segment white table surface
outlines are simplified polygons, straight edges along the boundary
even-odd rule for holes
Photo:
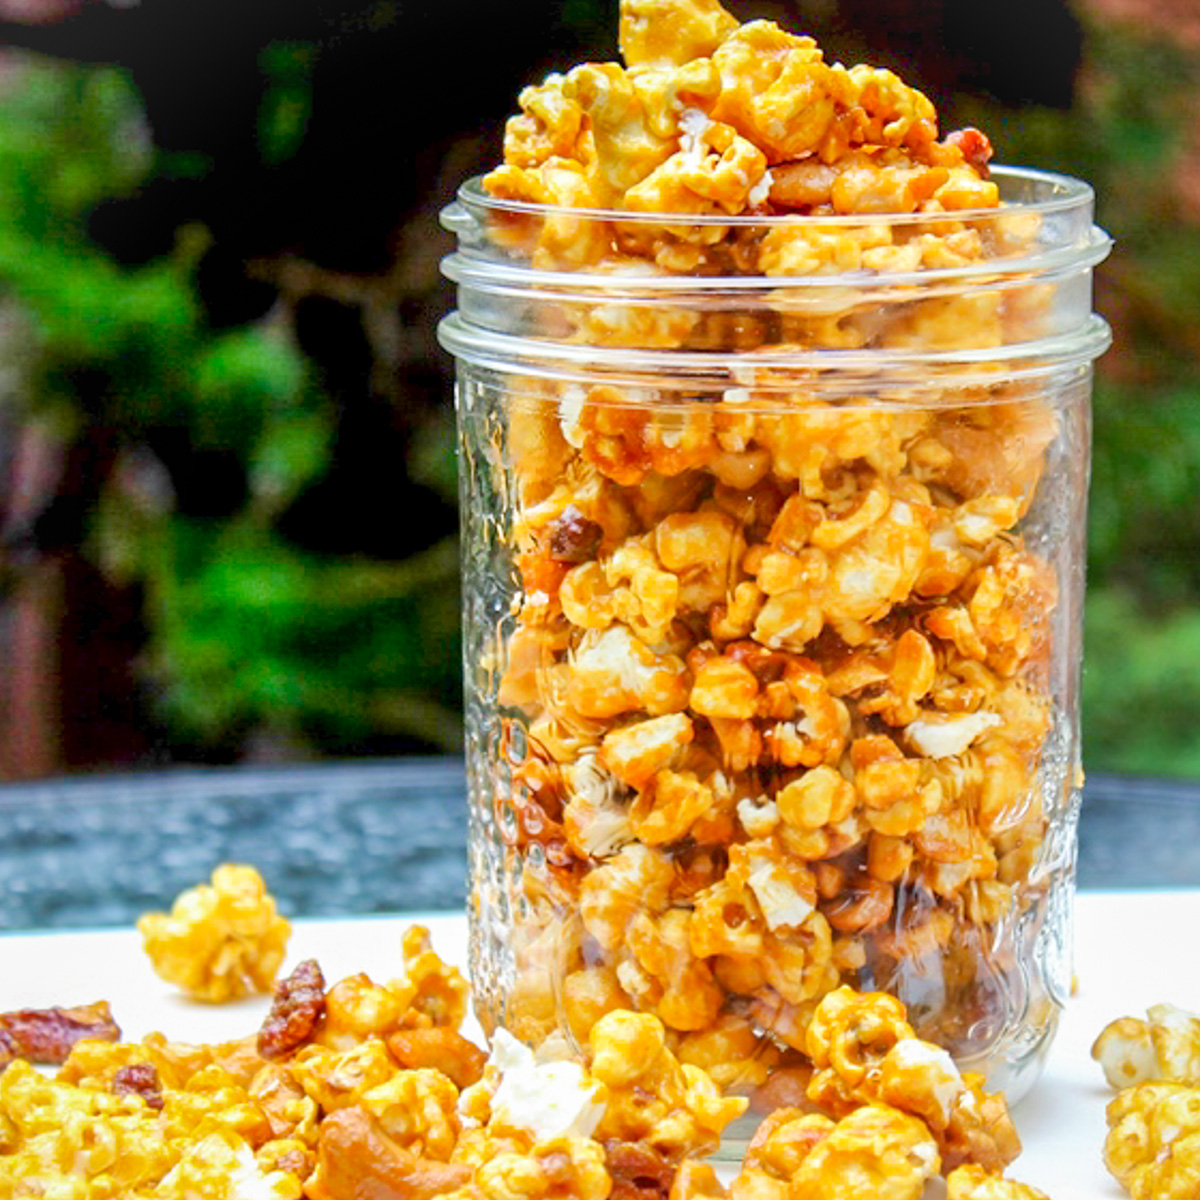
[[[1195,951],[1196,926],[1200,923],[1200,891],[1083,892],[1077,904],[1076,961],[1079,989],[1063,1017],[1046,1073],[1013,1114],[1026,1148],[1008,1174],[1046,1190],[1053,1200],[1115,1200],[1124,1195],[1103,1168],[1104,1107],[1111,1095],[1088,1049],[1101,1028],[1117,1015],[1141,1015],[1149,1004],[1165,1001],[1200,1010],[1200,964]],[[269,1001],[264,997],[216,1007],[189,1002],[153,974],[134,929],[0,935],[0,1010],[109,1000],[127,1039],[134,1040],[155,1029],[182,1041],[219,1041],[255,1032]],[[463,916],[404,916],[295,921],[284,974],[303,958],[317,957],[329,983],[361,970],[382,981],[400,973],[400,932],[415,919],[430,927],[435,947],[447,959],[465,967],[466,930]]]

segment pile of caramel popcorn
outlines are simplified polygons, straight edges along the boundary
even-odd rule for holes
[[[1165,1003],[1149,1008],[1146,1020],[1129,1017],[1118,1018],[1103,1030],[1091,1052],[1101,1065],[1108,1083],[1119,1091],[1106,1110],[1109,1132],[1104,1149],[1104,1164],[1134,1200],[1187,1200],[1200,1194],[1200,1017]]]
[[[1041,316],[1033,289],[903,291],[903,303],[864,299],[872,279],[1001,259],[1029,244],[1037,223],[1000,207],[983,134],[963,130],[940,141],[931,102],[887,70],[826,64],[814,43],[761,20],[742,26],[714,0],[623,0],[620,64],[586,64],[525,90],[505,136],[505,162],[482,181],[499,207],[491,236],[532,266],[635,286],[656,275],[809,276],[856,270],[863,286],[735,309],[621,303],[549,307],[547,336],[594,346],[738,352],[723,392],[508,375],[495,385],[495,413],[463,425],[505,506],[515,599],[486,654],[500,727],[475,802],[495,811],[514,924],[515,981],[482,1014],[534,1045],[562,1029],[579,1040],[603,1013],[625,1007],[657,1015],[679,1056],[769,1107],[789,1100],[816,1005],[842,983],[896,991],[909,1001],[918,1029],[963,1056],[988,1052],[1005,1027],[1004,996],[1048,884],[1035,878],[1047,822],[1038,772],[1053,724],[1051,623],[1059,600],[1055,568],[1020,533],[1061,428],[1054,402],[1024,383],[881,393],[877,380],[835,400],[758,350],[996,348],[1028,335]],[[666,213],[705,218],[707,223],[635,220]],[[759,226],[724,219],[802,216]]]
[[[927,1180],[946,1173],[951,1200],[1044,1200],[1040,1193],[1002,1178],[1020,1148],[1002,1097],[983,1092],[981,1076],[960,1075],[947,1053],[917,1038],[895,998],[837,990],[819,1004],[807,1036],[812,1069],[804,1107],[781,1108],[763,1124],[728,1190],[700,1159],[716,1149],[726,1127],[746,1110],[746,1099],[727,1096],[705,1071],[673,1054],[663,1022],[651,1014],[618,1009],[591,1027],[585,1053],[572,1058],[564,1041],[532,1051],[499,1029],[489,1058],[458,1031],[466,1003],[466,983],[432,951],[426,930],[413,926],[403,938],[404,974],[383,986],[359,973],[327,989],[316,962],[303,962],[276,989],[271,1010],[258,1035],[212,1046],[172,1042],[155,1032],[138,1043],[122,1043],[105,1007],[0,1015],[0,1026],[59,1032],[55,1047],[27,1036],[0,1076],[0,1197],[64,1200],[464,1200],[919,1200]],[[60,1062],[57,1077],[42,1076],[28,1060]],[[63,1036],[62,1013],[77,1014],[70,1036]],[[90,1010],[95,1037],[79,1036]]]
[[[257,1035],[217,1045],[174,1042],[155,1032],[138,1043],[122,1043],[106,1006],[0,1015],[0,1029],[24,1030],[0,1076],[0,1197],[83,1200],[355,1200],[365,1179],[416,1180],[430,1197],[470,1179],[470,1171],[449,1163],[461,1129],[457,1108],[460,1092],[481,1079],[486,1055],[457,1031],[466,1011],[467,987],[460,974],[433,953],[426,930],[413,926],[403,938],[404,971],[399,978],[381,986],[360,973],[327,988],[315,962],[304,962],[276,988],[272,1009]],[[61,1064],[54,1079],[40,1074],[30,1062]]]

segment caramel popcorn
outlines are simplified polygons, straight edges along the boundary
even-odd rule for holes
[[[1146,1020],[1124,1016],[1112,1022],[1104,1029],[1092,1047],[1092,1057],[1101,1063],[1107,1082],[1119,1092],[1107,1109],[1109,1131],[1104,1150],[1105,1165],[1135,1200],[1169,1200],[1194,1194],[1200,1183],[1200,1017],[1169,1004],[1149,1007]]]
[[[947,1200],[1048,1200],[1046,1194],[1036,1188],[991,1174],[976,1165],[967,1164],[956,1169],[947,1176]]]
[[[160,1108],[150,1104],[145,1094],[135,1090],[106,1089],[44,1078],[22,1063],[16,1063],[0,1078],[0,1110],[14,1131],[13,1143],[0,1148],[0,1192],[17,1196],[66,1196],[80,1200],[108,1200],[115,1196],[187,1200],[199,1195],[214,1200],[237,1200],[247,1189],[282,1200],[300,1200],[301,1180],[284,1169],[260,1169],[254,1154],[255,1147],[265,1143],[267,1130],[260,1116],[257,1121],[241,1090],[227,1086],[189,1092],[166,1091]]]
[[[1200,1183],[1200,1088],[1180,1083],[1145,1083],[1126,1088],[1107,1106],[1109,1133],[1104,1146],[1104,1164],[1134,1200],[1180,1200],[1195,1195]]]
[[[690,1063],[680,1063],[667,1046],[664,1025],[652,1015],[622,1011],[608,1013],[590,1030],[591,1075],[608,1089],[607,1107],[595,1133],[599,1139],[649,1143],[676,1164],[690,1157],[703,1156],[717,1147],[723,1129],[746,1110],[747,1100],[724,1096],[704,1071]]]
[[[734,1196],[917,1194],[928,1174],[955,1171],[961,1195],[1016,1188],[998,1174],[1019,1149],[1004,1102],[952,1061],[1010,1054],[1008,1034],[1023,1022],[1046,1033],[1055,1010],[1054,964],[1039,942],[1068,871],[1055,826],[1070,823],[1075,748],[1063,697],[1070,692],[1075,584],[1052,472],[1074,479],[1083,412],[1021,355],[1057,330],[1050,289],[1030,266],[1054,230],[989,177],[990,142],[978,129],[941,134],[932,102],[889,70],[828,62],[815,40],[761,19],[744,23],[715,0],[621,0],[618,62],[578,63],[523,91],[505,133],[503,164],[465,189],[447,219],[462,235],[449,270],[465,291],[445,341],[461,358],[459,413],[469,497],[471,758],[484,1027],[509,1030],[539,1055],[587,1055],[610,1100],[599,1138],[639,1144],[607,1164],[617,1197],[640,1169],[655,1188],[666,1159],[702,1152],[708,1127],[678,1099],[691,1067],[762,1109],[822,1107],[830,1124],[802,1123],[788,1168],[751,1168]],[[711,1195],[711,1181],[691,1170],[678,1189]],[[544,1167],[524,1162],[531,1190]]]
[[[922,1195],[926,1181],[937,1174],[940,1163],[937,1147],[928,1131],[918,1119],[884,1105],[865,1105],[844,1118],[806,1155],[792,1179],[788,1195],[798,1200],[914,1200]]]
[[[83,1040],[74,1047],[57,1080],[44,1079],[18,1060],[0,1080],[0,1187],[11,1180],[28,1181],[29,1194],[96,1200],[211,1197],[228,1200],[251,1192],[284,1200],[353,1200],[369,1190],[421,1198],[450,1194],[463,1200],[545,1194],[633,1200],[652,1177],[665,1198],[684,1160],[715,1148],[724,1127],[745,1110],[746,1101],[725,1097],[698,1063],[680,1061],[669,1049],[664,1025],[646,1014],[612,1010],[589,1024],[590,1047],[584,1060],[542,1059],[499,1029],[489,1061],[456,1031],[466,999],[462,979],[434,954],[425,930],[415,926],[404,938],[405,974],[384,987],[359,973],[320,993],[321,969],[309,960],[280,985],[264,1027],[263,1057],[256,1037],[213,1046],[173,1043],[154,1033],[137,1045]],[[586,993],[611,996],[614,989],[598,980]]]
[[[1200,1086],[1200,1017],[1166,1003],[1150,1007],[1145,1021],[1130,1017],[1118,1018],[1105,1028],[1092,1046],[1092,1057],[1100,1062],[1108,1084],[1119,1089],[1138,1084],[1158,1081]]]
[[[137,924],[155,972],[197,1000],[218,1003],[271,989],[285,953],[291,925],[277,913],[275,903],[258,873],[252,867],[226,864],[215,869],[210,882],[185,891],[175,901],[170,914],[148,912]]]
[[[939,1149],[921,1120],[882,1104],[869,1104],[856,1108],[837,1123],[826,1117],[784,1108],[765,1122],[748,1149],[743,1170],[730,1187],[730,1200],[916,1200],[923,1195],[926,1181],[937,1174],[940,1164]]]
[[[384,987],[360,973],[324,990],[320,968],[310,959],[280,984],[261,1034],[211,1046],[172,1042],[155,1032],[136,1044],[97,1039],[118,1034],[105,1004],[44,1014],[11,1013],[25,1057],[67,1056],[56,1078],[40,1076],[23,1058],[11,1061],[0,1077],[0,1195],[60,1197],[70,1200],[234,1200],[250,1195],[286,1200],[353,1200],[373,1180],[431,1197],[469,1182],[471,1171],[449,1164],[460,1145],[459,1091],[479,1080],[484,1054],[456,1031],[465,1011],[466,985],[458,972],[435,955],[426,929],[414,925],[403,937],[404,975]],[[102,1017],[90,1024],[98,1038],[64,1042],[58,1030],[79,1031],[86,1017]],[[63,1027],[64,1013],[77,1019]]]
[[[543,1045],[540,1059],[501,1028],[494,1033],[492,1053],[479,1083],[463,1091],[457,1108],[463,1129],[451,1161],[471,1167],[472,1181],[453,1194],[461,1200],[524,1194],[582,1195],[604,1200],[610,1196],[632,1200],[652,1193],[666,1198],[691,1154],[706,1154],[717,1146],[722,1130],[746,1109],[746,1101],[726,1097],[700,1066],[680,1062],[667,1046],[663,1024],[650,1015],[618,1010],[606,1013],[591,1026],[585,1063],[552,1057],[566,1048]]]
[[[1020,1152],[1020,1143],[1002,1095],[983,1092],[983,1077],[972,1073],[962,1075],[946,1051],[916,1037],[899,1000],[881,993],[856,994],[845,986],[823,997],[807,1029],[806,1049],[815,1069],[806,1094],[820,1109],[836,1116],[855,1112],[864,1104],[884,1104],[919,1117],[938,1144],[940,1160],[947,1171],[967,1162],[990,1172],[1001,1172]]]

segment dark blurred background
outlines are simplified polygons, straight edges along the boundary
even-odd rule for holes
[[[522,85],[583,58],[615,56],[616,4],[593,0],[495,5],[308,0],[0,0],[0,779],[176,763],[265,762],[455,750],[461,742],[451,367],[434,342],[434,323],[453,303],[436,267],[449,245],[435,218],[460,181],[498,159],[503,121]],[[1117,333],[1098,374],[1086,682],[1086,759],[1090,769],[1200,776],[1200,282],[1200,6],[1193,0],[824,0],[733,5],[742,20],[764,15],[817,36],[831,58],[888,64],[932,95],[948,129],[969,122],[989,130],[1001,159],[1087,177],[1118,248],[1099,276],[1098,305]]]

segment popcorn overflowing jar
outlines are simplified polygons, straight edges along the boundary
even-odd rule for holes
[[[1036,1078],[1070,987],[1072,875],[1080,784],[1078,710],[1091,369],[1109,334],[1091,310],[1091,269],[1108,251],[1086,184],[1030,170],[987,168],[988,139],[973,129],[938,140],[932,105],[889,72],[824,65],[813,43],[761,22],[740,26],[715,5],[680,5],[669,49],[657,46],[623,6],[623,66],[586,64],[526,91],[507,131],[505,165],[463,188],[443,219],[459,241],[444,270],[458,284],[459,306],[440,330],[458,365],[472,884],[472,974],[480,1019],[552,1054],[586,1045],[590,1027],[618,1007],[656,1014],[675,1053],[763,1112],[802,1100],[811,1072],[804,1037],[818,1001],[842,984],[899,996],[916,1030],[1016,1099]],[[772,88],[799,64],[811,96],[790,118],[762,114]]]

